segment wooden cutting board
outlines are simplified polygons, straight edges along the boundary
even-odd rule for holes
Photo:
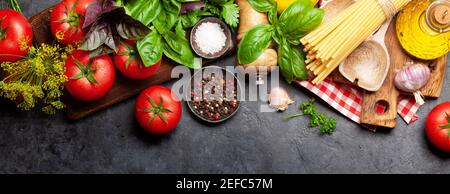
[[[361,124],[366,124],[385,127],[389,128],[393,128],[396,126],[397,108],[397,99],[400,93],[396,88],[393,81],[397,70],[401,69],[406,62],[406,58],[398,56],[399,47],[397,39],[395,33],[395,21],[392,21],[390,25],[386,34],[385,40],[386,46],[390,54],[390,60],[391,62],[389,71],[385,80],[381,88],[376,92],[372,92],[364,91],[362,101]],[[375,108],[377,103],[384,106],[386,109],[383,114],[378,113]]]
[[[398,97],[400,93],[394,85],[394,78],[397,72],[403,68],[406,63],[411,61],[422,62],[429,65],[432,70],[432,74],[431,79],[425,87],[421,90],[424,95],[428,97],[439,97],[441,93],[442,87],[444,81],[445,71],[447,60],[447,55],[432,61],[425,61],[416,59],[409,56],[402,48],[396,35],[396,29],[395,20],[393,20],[387,32],[385,40],[386,46],[390,54],[391,64],[389,72],[383,85],[377,92],[372,92],[364,91],[362,102],[361,124],[365,124],[390,128],[395,128],[396,124],[397,111]],[[386,107],[386,111],[382,114],[378,113],[375,109],[377,103]]]
[[[161,65],[153,77],[143,80],[132,80],[126,78],[119,73],[116,73],[116,79],[114,84],[106,96],[99,100],[90,102],[80,101],[71,97],[67,92],[64,96],[63,101],[67,106],[66,111],[67,115],[70,120],[79,120],[96,112],[137,95],[141,91],[151,85],[157,85],[171,80],[171,71],[176,64],[167,58],[163,58]],[[51,44],[56,43],[50,32],[49,19],[51,10],[50,8],[41,12],[30,18],[30,22],[33,28],[35,42],[39,44],[44,43]],[[212,61],[204,61],[204,64],[211,62]]]

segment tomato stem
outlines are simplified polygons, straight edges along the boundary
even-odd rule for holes
[[[6,17],[5,15],[4,17],[0,19],[0,40],[2,40],[6,38],[6,33],[9,27],[8,25],[6,28],[3,28],[2,26],[3,22]]]
[[[447,117],[447,124],[440,126],[438,126],[442,129],[450,129],[450,115],[446,112],[445,113]],[[449,131],[449,134],[448,134],[450,138],[450,130]]]
[[[88,63],[86,67],[80,62],[72,56],[72,58],[74,61],[77,67],[78,67],[80,71],[81,72],[76,75],[71,77],[71,79],[79,79],[84,77],[90,82],[96,84],[98,83],[93,74],[96,72],[96,69],[92,69],[91,67],[93,63],[93,62],[91,59]]]
[[[79,0],[76,0],[74,4],[72,6],[70,10],[69,10],[66,5],[65,9],[67,13],[67,18],[60,20],[59,21],[59,22],[68,23],[70,25],[70,29],[76,28],[75,29],[76,33],[78,30],[79,24],[79,20],[80,16],[77,12],[76,14],[76,5],[78,1]]]
[[[125,42],[122,43],[125,45],[127,51],[118,53],[118,55],[123,56],[128,56],[128,60],[127,58],[126,62],[125,66],[127,70],[129,66],[132,61],[135,60],[138,55],[138,51],[137,53],[132,46]]]
[[[172,113],[172,111],[168,109],[163,107],[163,100],[162,96],[160,96],[160,100],[158,104],[156,106],[156,104],[151,97],[148,96],[148,99],[152,107],[145,109],[144,112],[149,113],[153,113],[147,122],[147,127],[153,119],[157,116],[165,123],[168,124],[167,121],[168,120],[164,117],[163,113]]]

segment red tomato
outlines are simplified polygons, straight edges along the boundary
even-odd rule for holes
[[[85,38],[85,33],[82,28],[85,20],[86,8],[95,0],[63,0],[63,1],[54,6],[50,18],[50,26],[52,35],[61,43],[66,45],[71,44],[75,44],[80,42]]]
[[[23,58],[28,52],[32,44],[33,36],[32,28],[30,24],[26,18],[21,14],[13,10],[0,10],[0,62],[15,62]]]
[[[113,59],[116,66],[119,71],[124,75],[129,78],[134,79],[145,79],[149,77],[154,74],[159,67],[161,63],[161,61],[149,67],[145,67],[135,47],[136,43],[133,41],[124,41],[119,46],[118,52],[114,54]]]
[[[114,66],[111,59],[108,55],[100,56],[92,59],[87,51],[76,50],[69,55],[67,60],[65,64],[66,71],[65,75],[70,79],[66,82],[65,86],[67,90],[70,94],[76,98],[81,100],[90,101],[97,100],[103,97],[109,91],[113,84],[115,79],[115,73]]]
[[[429,114],[426,120],[426,130],[425,128],[426,135],[431,143],[436,147],[441,150],[445,152],[450,152],[450,102],[445,102],[435,107]]]
[[[173,91],[168,88],[161,86],[152,86],[142,91],[138,97],[135,106],[135,115],[137,120],[141,127],[151,134],[160,135],[168,134],[174,130],[178,124],[181,118],[182,110],[181,103],[179,99]]]

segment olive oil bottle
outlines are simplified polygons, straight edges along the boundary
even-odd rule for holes
[[[429,60],[438,58],[448,53],[450,49],[450,0],[413,0],[401,11],[397,17],[397,36],[403,48],[410,54],[420,59]]]

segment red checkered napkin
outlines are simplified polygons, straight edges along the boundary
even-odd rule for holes
[[[334,82],[330,79],[327,79],[319,85],[314,85],[308,81],[295,82],[298,84],[306,88],[315,94],[329,104],[335,109],[342,114],[357,123],[360,123],[361,108],[362,98],[362,91],[356,87],[344,84],[341,84]],[[404,120],[408,124],[410,124],[419,119],[416,113],[420,105],[415,102],[415,99],[408,96],[400,96],[398,102],[398,113]],[[381,106],[377,106],[376,109],[377,112],[384,112],[385,107]]]

